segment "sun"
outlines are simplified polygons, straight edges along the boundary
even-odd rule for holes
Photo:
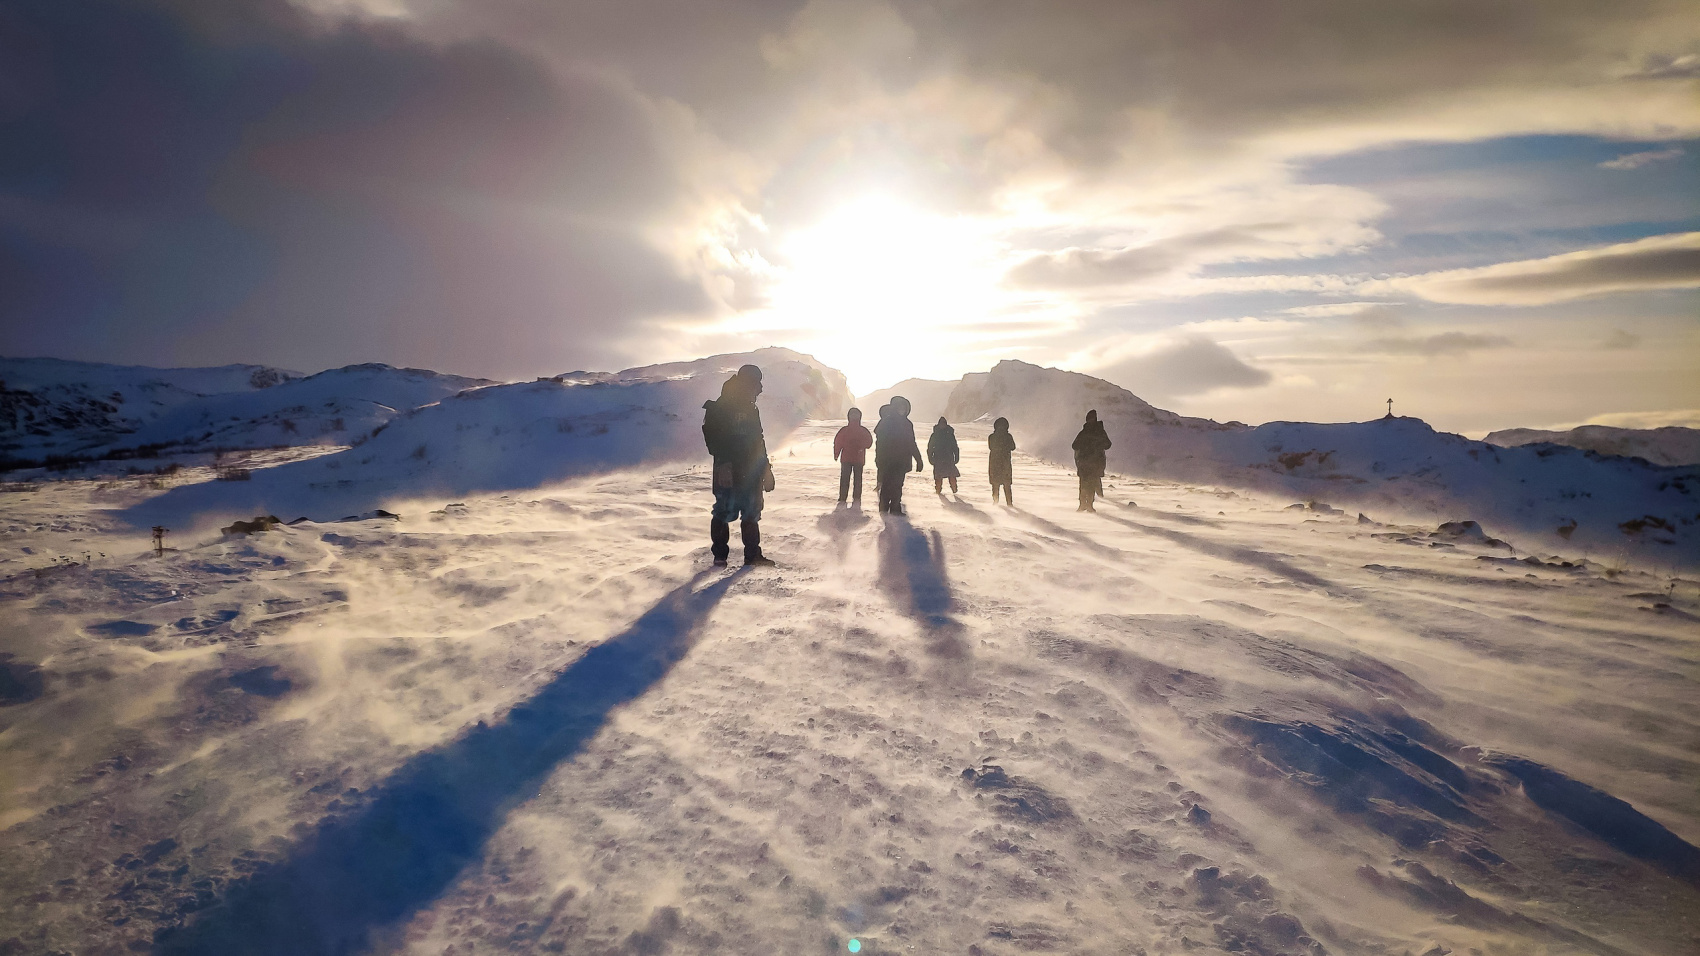
[[[844,371],[857,392],[887,385],[900,378],[950,367],[950,359],[998,309],[1000,269],[997,244],[985,226],[965,217],[948,217],[926,212],[884,196],[867,196],[840,207],[817,224],[792,236],[782,247],[787,267],[771,294],[771,316],[779,325],[804,330],[805,348],[826,363]]]

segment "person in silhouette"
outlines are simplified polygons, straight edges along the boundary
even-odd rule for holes
[[[706,445],[713,459],[713,504],[711,522],[711,547],[715,565],[724,566],[729,558],[730,521],[739,520],[746,566],[775,564],[761,552],[759,524],[765,491],[772,491],[774,484],[756,399],[762,391],[762,372],[756,365],[744,365],[724,384],[719,399],[707,401],[702,429]]]
[[[902,500],[903,485],[912,459],[916,473],[922,471],[925,465],[915,438],[913,425],[908,416],[912,405],[903,396],[894,396],[874,431],[876,440],[875,451],[878,486],[881,513],[904,515]]]
[[[1013,506],[1011,490],[1012,478],[1012,455],[1016,445],[1010,431],[1008,418],[1000,417],[994,421],[993,430],[987,439],[989,449],[988,464],[990,481],[993,488],[993,502],[997,504],[999,487],[1002,488],[1006,504]]]
[[[1102,495],[1102,479],[1106,469],[1106,452],[1112,445],[1102,422],[1098,420],[1096,410],[1088,411],[1083,427],[1072,443],[1079,481],[1079,511],[1095,511],[1094,497]]]
[[[884,422],[891,414],[891,404],[888,402],[880,407],[877,412],[878,420],[874,429],[876,436],[878,432],[878,424]],[[881,502],[883,512],[883,497],[879,497],[883,484],[881,480],[878,464],[878,456],[876,451],[876,467],[875,490],[877,499]]]
[[[935,493],[942,494],[943,483],[948,480],[953,494],[958,493],[960,451],[954,430],[948,423],[945,417],[941,416],[933,429],[927,448],[927,460],[934,468]]]
[[[861,409],[852,407],[847,414],[848,423],[837,432],[834,441],[834,459],[841,462],[840,486],[838,502],[844,504],[851,493],[852,481],[854,490],[853,501],[859,506],[862,498],[863,478],[866,450],[875,443],[872,434],[861,424],[862,416]]]

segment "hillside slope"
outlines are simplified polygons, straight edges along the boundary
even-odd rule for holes
[[[1071,444],[1087,409],[1097,409],[1111,436],[1110,469],[1119,473],[1264,490],[1434,522],[1472,518],[1526,549],[1576,548],[1661,565],[1700,566],[1700,467],[1669,468],[1553,445],[1507,448],[1435,431],[1419,419],[1397,418],[1338,424],[1272,422],[1254,427],[1179,416],[1152,406],[1119,387],[1090,376],[1006,360],[987,373],[966,376],[952,396],[947,414],[954,422],[1008,416],[1019,447],[1054,461],[1072,463]]]
[[[211,394],[260,391],[300,377],[301,373],[257,365],[233,365],[210,368],[157,368],[39,358],[0,358],[0,458],[29,461],[56,455],[77,454],[117,442],[181,406]]]
[[[1654,464],[1668,466],[1700,465],[1700,429],[1675,426],[1646,429],[1634,429],[1595,425],[1586,425],[1563,431],[1516,428],[1492,432],[1483,439],[1487,443],[1509,447],[1541,443],[1552,443],[1596,452],[1600,454],[1640,457]]]
[[[771,446],[805,420],[837,413],[851,400],[842,375],[797,352],[772,348],[612,373],[577,373],[533,382],[491,386],[465,391],[400,416],[362,445],[334,454],[255,471],[251,480],[181,487],[134,510],[129,517],[139,525],[186,525],[201,519],[223,521],[260,514],[325,519],[362,513],[412,498],[457,496],[473,492],[534,488],[569,478],[643,464],[702,456],[701,405],[718,394],[724,379],[745,362],[763,367],[765,390],[759,402]]]

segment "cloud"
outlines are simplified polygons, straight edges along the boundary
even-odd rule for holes
[[[1686,154],[1682,147],[1671,147],[1663,150],[1638,152],[1621,155],[1615,159],[1596,164],[1601,168],[1620,170],[1633,170],[1650,164],[1678,158]]]
[[[1367,341],[1358,350],[1369,353],[1430,356],[1462,355],[1472,351],[1509,347],[1513,345],[1512,341],[1502,336],[1454,332],[1446,332],[1427,336],[1413,337],[1382,337]]]
[[[1268,384],[1273,379],[1269,372],[1247,364],[1227,348],[1204,335],[1190,335],[1161,343],[1148,351],[1126,356],[1097,369],[1093,373],[1142,396],[1167,398],[1194,395],[1222,388],[1250,388]]]
[[[1611,350],[1622,350],[1636,348],[1642,341],[1640,336],[1622,329],[1614,329],[1600,344],[1600,348]]]
[[[1654,428],[1674,426],[1679,427],[1700,428],[1700,409],[1676,409],[1663,411],[1610,413],[1596,415],[1588,418],[1585,424],[1589,424],[1625,428]]]
[[[702,289],[648,237],[681,201],[682,187],[653,112],[641,97],[589,73],[557,70],[510,46],[484,39],[427,44],[396,20],[320,20],[272,0],[235,0],[215,6],[93,0],[72,7],[49,0],[9,4],[4,25],[33,40],[1,70],[0,247],[18,251],[20,282],[0,273],[1,351],[85,352],[86,357],[161,363],[261,360],[312,368],[368,358],[498,376],[600,360],[649,318],[704,307]]]
[[[1392,280],[1385,284],[1395,290],[1409,292],[1436,302],[1490,305],[1541,305],[1607,293],[1700,287],[1700,232],[1665,235],[1538,259],[1502,263],[1485,267],[1445,271]]]

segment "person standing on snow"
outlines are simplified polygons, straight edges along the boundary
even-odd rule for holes
[[[854,490],[853,501],[859,507],[862,498],[863,476],[866,452],[874,443],[874,438],[867,428],[861,424],[862,414],[861,409],[852,407],[847,414],[848,424],[838,431],[834,440],[834,459],[841,461],[840,487],[838,503],[845,503],[851,492],[852,480]]]
[[[876,445],[875,452],[880,508],[881,513],[904,514],[902,499],[903,485],[912,459],[916,473],[922,471],[925,465],[916,441],[912,422],[907,418],[911,408],[910,402],[902,396],[894,396],[888,406],[890,414],[884,414],[875,429]]]
[[[993,488],[993,502],[997,504],[999,487],[1003,489],[1006,504],[1013,506],[1011,490],[1012,478],[1012,454],[1016,446],[1013,438],[1009,431],[1008,418],[1000,417],[995,420],[993,430],[987,439],[989,450],[988,464],[990,481]]]
[[[927,459],[934,469],[935,493],[942,494],[943,482],[948,479],[953,494],[958,493],[960,451],[953,428],[949,425],[946,418],[941,416],[930,435],[927,451]]]
[[[1080,486],[1078,511],[1095,511],[1094,498],[1102,494],[1102,479],[1106,469],[1106,452],[1112,445],[1102,422],[1098,420],[1096,410],[1087,412],[1086,420],[1072,445],[1074,451]]]
[[[711,522],[711,543],[715,566],[724,566],[729,558],[730,521],[739,519],[746,566],[775,564],[761,553],[759,524],[765,493],[775,488],[756,401],[762,390],[762,372],[756,365],[743,365],[724,385],[719,399],[705,402],[703,428],[705,443],[713,459],[713,504]]]

